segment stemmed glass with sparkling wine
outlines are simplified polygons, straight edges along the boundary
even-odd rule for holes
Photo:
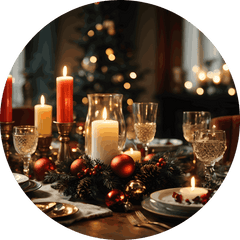
[[[214,167],[215,163],[219,161],[223,156],[227,148],[226,143],[226,135],[225,131],[212,129],[211,130],[207,129],[203,129],[201,130],[195,131],[194,135],[193,144],[193,148],[196,155],[199,160],[204,163],[205,169],[205,179],[208,183],[209,182],[216,180],[216,176],[214,172]]]
[[[153,140],[156,132],[156,120],[158,104],[150,102],[151,103],[133,103],[132,107],[133,111],[134,121],[134,127],[138,140],[142,143],[145,150],[145,157],[148,153],[148,147],[149,143]]]
[[[194,136],[194,131],[204,129],[208,129],[210,124],[211,119],[211,115],[210,112],[202,111],[186,111],[188,112],[183,112],[183,123],[182,127],[183,129],[183,133],[185,140],[192,144]]]
[[[23,173],[27,176],[29,176],[29,163],[31,159],[31,156],[36,150],[38,142],[38,133],[36,127],[34,126],[24,125],[26,126],[17,126],[13,127],[13,140],[14,146],[18,154],[20,154],[23,161]]]

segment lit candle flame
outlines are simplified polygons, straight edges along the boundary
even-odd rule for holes
[[[107,118],[107,112],[106,107],[104,107],[103,114],[103,119],[106,120]]]
[[[195,177],[192,177],[191,180],[191,190],[192,192],[195,188]]]
[[[131,155],[133,152],[133,148],[130,148]]]
[[[43,95],[41,95],[40,101],[41,105],[44,105],[45,103],[45,99]]]
[[[67,75],[67,67],[65,65],[63,68],[63,76],[66,77]]]

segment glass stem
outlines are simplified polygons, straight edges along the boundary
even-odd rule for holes
[[[212,165],[205,165],[205,179],[207,182],[211,182],[216,180],[216,176],[214,168],[214,164],[210,164]]]
[[[22,157],[23,161],[23,174],[27,176],[29,176],[29,164],[31,159],[31,155],[29,154],[26,155]]]
[[[145,158],[148,154],[148,144],[143,144],[143,145],[145,152]]]

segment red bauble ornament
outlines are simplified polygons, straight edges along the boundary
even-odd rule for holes
[[[128,177],[132,175],[135,169],[135,163],[133,159],[129,156],[125,154],[121,154],[113,158],[110,165],[113,172],[118,176],[122,178],[124,178]]]
[[[156,154],[152,153],[150,154],[148,154],[144,159],[144,161],[148,161],[152,159],[151,158]]]
[[[125,200],[125,196],[124,194],[121,190],[115,189],[114,189],[108,193],[105,198],[105,202],[107,206],[108,207],[112,209],[113,210],[122,210],[123,205],[126,199]]]
[[[70,167],[70,171],[72,175],[77,176],[78,173],[83,171],[86,168],[84,159],[79,158],[75,160],[74,160],[71,165]]]
[[[54,163],[50,160],[47,158],[41,158],[37,160],[34,165],[34,174],[37,180],[40,181],[44,180],[45,173],[52,170],[52,171],[56,169],[56,167]]]

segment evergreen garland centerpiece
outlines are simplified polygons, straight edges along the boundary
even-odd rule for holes
[[[58,164],[56,169],[47,172],[44,179],[43,183],[53,183],[51,186],[55,189],[60,191],[67,196],[71,195],[71,199],[91,200],[89,199],[99,200],[103,200],[110,190],[117,189],[123,191],[128,183],[133,180],[139,180],[146,188],[145,194],[149,194],[155,191],[168,188],[178,187],[183,184],[183,172],[177,163],[178,160],[174,157],[172,157],[167,153],[156,153],[150,161],[136,162],[134,164],[134,170],[131,175],[122,177],[118,174],[116,174],[116,168],[113,172],[112,166],[104,163],[99,159],[92,159],[84,154],[79,159],[62,162]],[[81,163],[77,165],[78,169],[77,174],[71,166],[76,165],[76,161],[80,161]],[[127,155],[121,154],[115,157],[120,161]]]

